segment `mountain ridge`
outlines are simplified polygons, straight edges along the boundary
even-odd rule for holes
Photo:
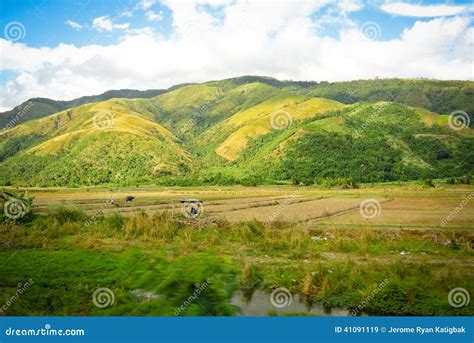
[[[345,103],[313,95],[318,91],[312,86],[295,88],[294,83],[290,85],[269,79],[245,78],[232,79],[180,86],[151,98],[126,99],[116,98],[82,105],[21,124],[0,134],[0,181],[4,184],[47,186],[149,183],[170,185],[227,184],[239,183],[248,185],[288,182],[307,184],[319,183],[334,179],[351,179],[356,182],[370,182],[461,177],[472,174],[474,169],[474,130],[468,127],[456,131],[448,125],[448,115],[435,113],[427,109],[390,101]],[[371,86],[365,90],[351,90],[352,94],[371,94]],[[396,96],[405,96],[409,93],[405,88]],[[453,93],[453,100],[464,98]],[[397,87],[392,84],[390,94]]]
[[[282,81],[271,77],[246,75],[222,80],[208,81],[200,84],[210,84],[221,82],[230,82],[241,85],[248,83],[260,82],[277,88],[294,87],[311,91],[311,96],[327,98],[345,103],[353,103],[363,101],[394,101],[425,108],[438,113],[447,113],[457,110],[463,110],[469,113],[474,113],[474,104],[468,101],[470,97],[474,97],[474,82],[458,80],[439,80],[419,78],[405,79],[396,78],[390,79],[356,80],[335,82],[297,81],[290,80]],[[178,88],[200,83],[181,83],[165,89],[155,89],[142,91],[130,89],[110,90],[98,95],[85,96],[68,101],[54,100],[46,98],[32,98],[8,111],[0,112],[0,126],[4,129],[13,127],[23,122],[41,117],[87,103],[106,100],[113,98],[151,98]],[[452,99],[458,93],[465,93],[464,98],[457,101],[458,107],[454,106]],[[397,94],[396,87],[400,88],[402,85],[409,88],[403,94]],[[368,84],[372,84],[366,92],[357,91],[358,88],[363,88]],[[427,86],[426,92],[422,92],[419,87]],[[390,91],[384,91],[389,85]],[[26,106],[31,102],[32,106]]]

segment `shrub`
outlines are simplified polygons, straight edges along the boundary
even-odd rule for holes
[[[117,213],[114,213],[108,217],[107,218],[107,222],[109,226],[113,229],[118,230],[122,229],[124,224],[124,218],[121,214]]]
[[[66,206],[58,206],[54,208],[53,208],[50,213],[51,217],[61,225],[66,223],[69,222],[74,222],[85,221],[87,218],[87,216],[83,211],[75,209],[64,207]]]

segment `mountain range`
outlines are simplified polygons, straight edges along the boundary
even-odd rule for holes
[[[474,81],[443,81],[420,79],[399,79],[365,80],[333,83],[319,82],[280,81],[269,77],[244,76],[236,78],[195,84],[182,84],[166,90],[137,91],[133,90],[110,91],[97,96],[84,97],[70,101],[55,101],[48,99],[32,99],[12,110],[0,114],[0,122],[4,129],[0,135],[0,180],[4,185],[37,186],[124,185],[148,183],[169,185],[290,183],[301,184],[322,183],[340,179],[362,182],[468,177],[474,171],[474,135],[473,124],[453,128],[449,115],[452,111],[474,112]]]

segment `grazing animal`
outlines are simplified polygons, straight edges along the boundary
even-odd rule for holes
[[[136,198],[133,196],[127,196],[125,200],[127,201],[125,202],[131,202]]]

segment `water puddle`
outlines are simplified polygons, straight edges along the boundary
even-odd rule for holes
[[[292,299],[290,303],[280,308],[273,306],[270,300],[270,293],[260,290],[255,290],[252,295],[239,291],[235,292],[231,300],[231,304],[238,307],[240,316],[268,316],[270,312],[279,315],[294,313],[325,316],[350,316],[350,311],[343,308],[329,308],[316,303],[310,304],[306,302],[297,294],[292,295]],[[364,313],[360,313],[360,315],[368,315]]]

